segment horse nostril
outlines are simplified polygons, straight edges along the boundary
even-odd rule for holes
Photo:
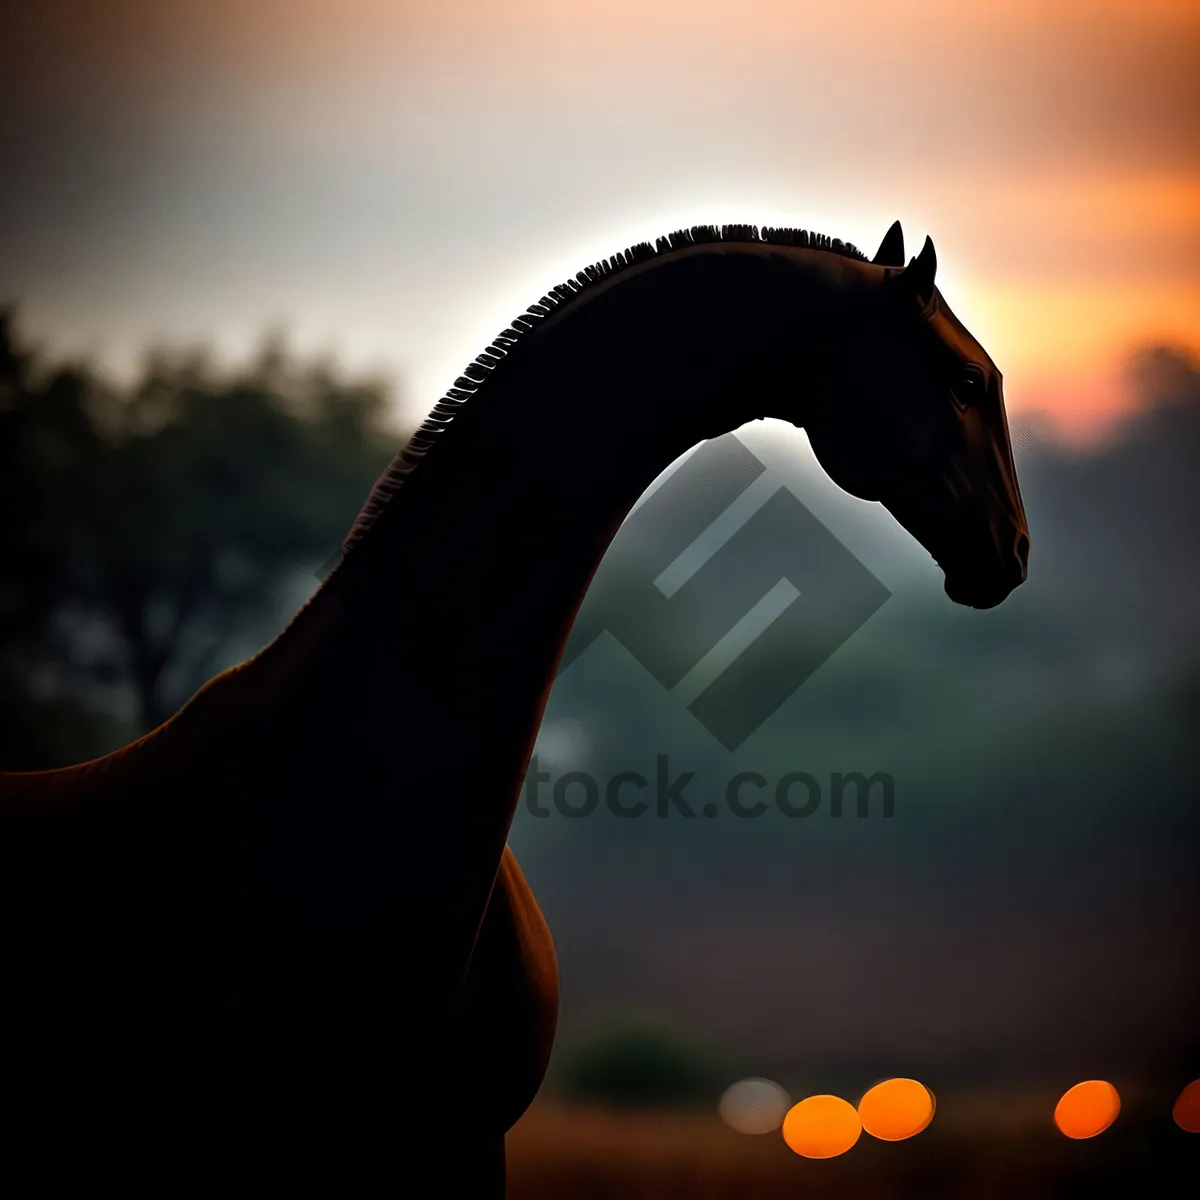
[[[1023,572],[1027,564],[1030,542],[1027,535],[1023,532],[1018,535],[1015,544],[1015,552]]]

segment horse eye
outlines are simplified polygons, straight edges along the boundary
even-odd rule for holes
[[[969,367],[963,371],[958,380],[951,390],[956,406],[962,411],[982,397],[984,393],[984,382],[982,374],[977,368]]]

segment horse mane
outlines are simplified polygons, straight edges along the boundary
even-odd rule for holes
[[[358,544],[400,490],[408,476],[422,462],[455,417],[478,392],[520,340],[546,318],[562,309],[589,289],[636,264],[696,244],[716,242],[760,242],[818,250],[866,262],[868,257],[853,244],[801,229],[759,227],[750,225],[699,225],[658,237],[654,245],[644,241],[591,265],[555,287],[511,322],[464,370],[376,482],[337,554],[320,570],[323,577]]]

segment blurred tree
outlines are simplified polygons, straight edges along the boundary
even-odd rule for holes
[[[557,1084],[575,1101],[596,1101],[616,1107],[641,1108],[715,1105],[723,1090],[738,1077],[716,1052],[696,1040],[647,1020],[620,1020],[593,1032],[564,1054],[555,1072]]]
[[[387,389],[379,379],[346,380],[327,363],[296,363],[277,337],[268,338],[249,369],[220,371],[201,353],[152,354],[132,387],[115,388],[84,365],[50,365],[17,337],[12,310],[0,312],[0,685],[0,707],[8,736],[0,735],[0,766],[44,766],[97,752],[78,731],[81,709],[113,709],[119,692],[132,693],[141,732],[162,722],[208,677],[233,636],[269,619],[276,592],[290,574],[326,560],[342,539],[370,486],[404,437],[390,427]],[[27,714],[41,708],[59,731],[41,746],[30,746],[19,730],[41,724]]]
[[[1127,365],[1127,386],[1136,403],[1110,441],[1084,454],[1047,442],[1026,454],[1024,483],[1041,589],[1071,616],[1078,630],[1087,621],[1089,641],[1137,641],[1137,654],[1147,663],[1151,654],[1172,666],[1196,657],[1200,624],[1200,476],[1194,467],[1200,454],[1200,362],[1183,347],[1149,345],[1132,354]]]

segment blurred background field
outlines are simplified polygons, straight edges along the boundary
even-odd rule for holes
[[[970,1119],[937,1118],[928,1130],[909,1142],[885,1143],[865,1135],[845,1155],[825,1160],[804,1159],[791,1152],[778,1135],[744,1136],[727,1129],[715,1116],[694,1113],[558,1110],[541,1104],[530,1110],[509,1137],[509,1200],[538,1200],[559,1196],[645,1200],[724,1200],[736,1197],[827,1197],[839,1200],[924,1200],[929,1197],[993,1200],[1135,1195],[1182,1196],[1190,1192],[1196,1166],[1184,1133],[1137,1112],[1126,1114],[1126,1128],[1089,1142],[1072,1142],[1048,1128],[1037,1096],[999,1093],[969,1112]]]
[[[78,761],[119,746],[172,713],[211,674],[263,646],[309,595],[379,471],[458,372],[515,313],[582,266],[637,241],[702,220],[805,226],[873,248],[898,216],[911,253],[932,233],[943,294],[1001,367],[1032,539],[1029,582],[996,611],[968,613],[945,600],[936,568],[881,509],[840,495],[818,471],[803,435],[772,421],[738,431],[767,469],[763,488],[786,487],[888,588],[890,599],[735,752],[728,752],[607,633],[557,678],[537,745],[549,792],[565,773],[690,772],[689,805],[719,804],[718,818],[517,815],[510,839],[559,944],[563,1008],[550,1080],[511,1138],[512,1196],[1167,1196],[1194,1191],[1200,1140],[1171,1123],[1173,1097],[1200,1072],[1200,759],[1200,139],[1195,137],[1200,15],[1191,3],[845,4],[818,10],[764,0],[579,4],[333,0],[86,5],[49,0],[0,12],[0,769],[34,769]],[[715,1115],[721,1088],[747,1075],[852,1099],[889,1074],[919,1078],[938,1095],[935,1122],[908,1143],[862,1143],[826,1164],[798,1159],[776,1135],[735,1135]],[[890,774],[895,815],[733,818],[723,788],[738,771]],[[1070,1143],[1049,1122],[1064,1089],[1091,1077],[1115,1081],[1125,1104],[1116,1124],[1095,1139]],[[620,568],[620,535],[601,572]]]

